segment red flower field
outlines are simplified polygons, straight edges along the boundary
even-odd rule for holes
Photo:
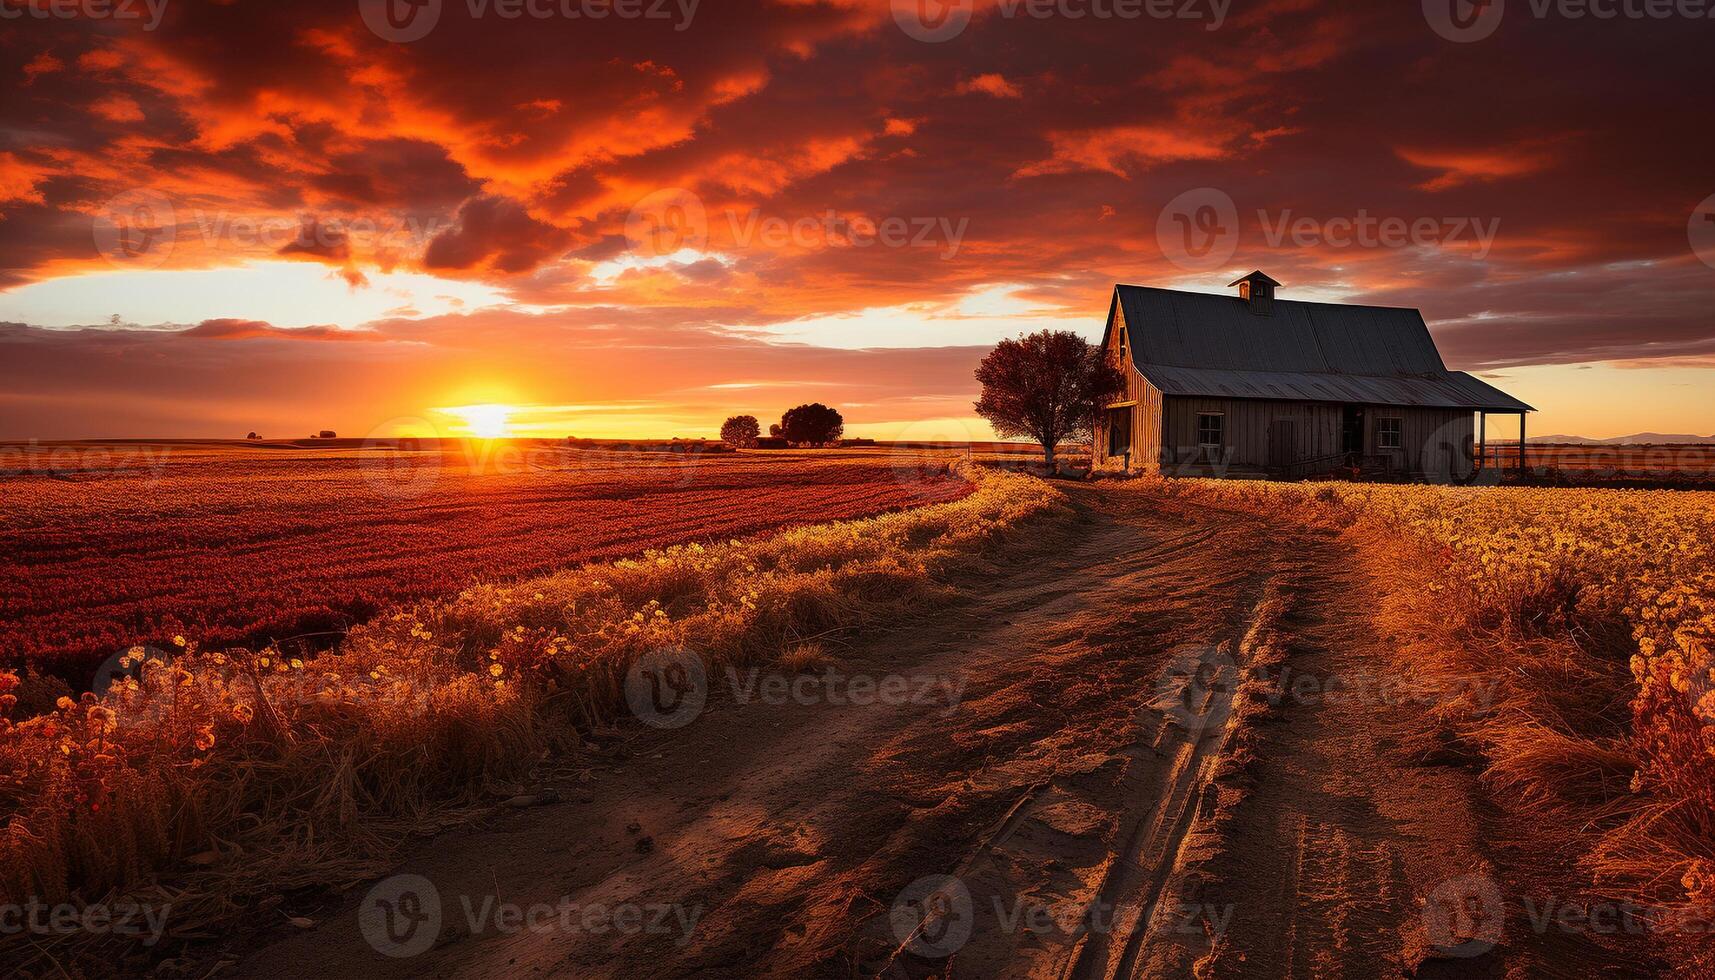
[[[167,646],[176,633],[213,647],[273,641],[320,646],[388,604],[454,592],[474,582],[512,578],[679,542],[721,540],[794,525],[856,516],[962,497],[970,488],[938,462],[841,451],[722,454],[605,451],[530,442],[451,442],[414,450],[168,443],[36,448],[0,458],[7,492],[0,499],[0,664],[33,664],[74,681],[87,680],[99,662],[134,644]]]

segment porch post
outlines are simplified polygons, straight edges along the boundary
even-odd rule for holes
[[[1526,423],[1527,413],[1520,411],[1520,432],[1519,455],[1519,473],[1522,478],[1525,474],[1527,462],[1525,449],[1526,441]]]
[[[1479,438],[1478,469],[1486,469],[1487,465],[1486,438],[1486,423],[1487,415],[1486,411],[1478,411],[1479,423]]]

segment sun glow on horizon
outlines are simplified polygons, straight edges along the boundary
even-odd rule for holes
[[[510,420],[515,411],[514,405],[492,403],[442,408],[437,411],[456,418],[451,434],[484,439],[505,438],[513,434]]]

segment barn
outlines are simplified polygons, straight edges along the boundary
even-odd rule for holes
[[[1352,473],[1440,482],[1468,480],[1484,455],[1488,415],[1517,416],[1521,438],[1530,406],[1468,374],[1447,369],[1420,313],[1413,309],[1277,300],[1278,282],[1259,271],[1235,281],[1236,297],[1121,284],[1113,294],[1102,346],[1126,374],[1126,390],[1119,400],[1102,407],[1095,426],[1093,451],[1096,468],[1184,475],[1296,479],[1328,473]]]

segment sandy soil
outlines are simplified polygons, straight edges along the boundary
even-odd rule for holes
[[[547,778],[562,802],[520,808],[421,845],[389,879],[307,914],[314,927],[280,926],[229,945],[243,954],[222,976],[580,976],[1461,977],[1652,975],[1584,941],[1546,939],[1483,901],[1483,882],[1507,879],[1485,844],[1496,832],[1468,769],[1436,760],[1423,744],[1422,705],[1381,694],[1327,695],[1406,673],[1367,616],[1379,571],[1330,534],[1158,499],[1128,488],[1071,487],[1077,516],[1041,531],[1028,554],[957,582],[957,597],[882,632],[834,646],[840,677],[904,678],[885,703],[853,703],[862,688],[826,679],[803,698],[742,698],[747,678],[712,674],[708,708],[681,730],[629,726],[582,764]],[[1242,669],[1271,657],[1297,687],[1258,712],[1233,695]]]

